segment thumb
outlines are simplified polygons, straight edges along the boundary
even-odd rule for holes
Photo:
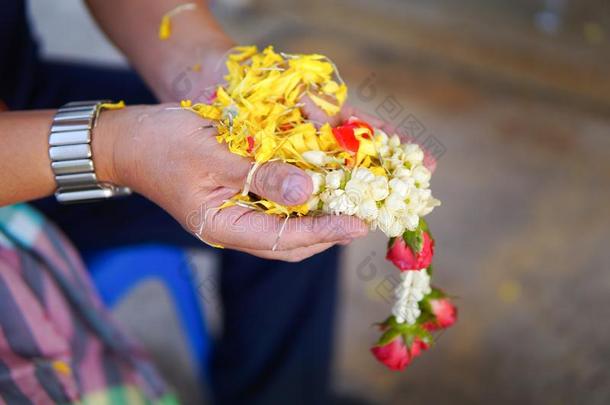
[[[313,184],[311,178],[302,170],[292,165],[280,162],[269,162],[255,169],[254,173],[250,182],[249,191],[259,196],[270,200],[282,205],[293,206],[303,204],[309,200],[313,190]],[[241,183],[238,187],[243,188],[247,181],[248,174],[252,167],[250,163],[245,170],[242,170]]]

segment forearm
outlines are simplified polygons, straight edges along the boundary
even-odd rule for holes
[[[162,101],[174,101],[185,96],[176,90],[175,80],[187,69],[198,64],[206,67],[213,66],[218,57],[233,45],[229,37],[225,34],[208,9],[206,2],[202,0],[194,0],[197,8],[179,13],[172,18],[172,34],[169,39],[163,41],[158,39],[158,28],[163,15],[177,6],[188,2],[184,0],[87,0],[89,8],[101,27],[109,37],[125,54],[131,63]],[[200,75],[207,75],[211,73],[204,70]]]
[[[56,188],[49,155],[49,132],[55,111],[49,110],[9,112],[0,113],[0,206],[37,199],[53,194]],[[114,112],[106,111],[101,114],[96,127],[93,132],[92,151],[98,179],[102,181],[114,181],[113,171],[112,150],[114,131],[108,116]]]
[[[20,112],[6,112],[0,114],[0,134],[2,147],[0,149],[0,206],[8,205],[14,203],[43,197],[51,194],[55,186],[48,154],[48,134],[53,116],[53,111],[46,110],[44,111]]]

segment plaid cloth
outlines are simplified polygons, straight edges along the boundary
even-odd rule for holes
[[[0,207],[0,403],[13,404],[178,404],[176,400],[157,373],[140,347],[115,324],[103,307],[77,253],[61,233],[28,204]]]

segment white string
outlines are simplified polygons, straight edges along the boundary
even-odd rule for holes
[[[289,219],[289,218],[288,214],[283,222],[279,232],[277,236],[274,244],[272,247],[272,251],[276,251],[278,247],[279,243],[280,240],[286,225]]]
[[[189,10],[193,10],[197,8],[197,5],[194,3],[186,3],[178,6],[173,9],[169,12],[167,14],[168,17],[172,17],[183,11]]]
[[[260,166],[261,165],[257,162],[253,162],[251,167],[248,172],[241,195],[243,196],[247,196],[249,192],[250,188],[255,172]]]

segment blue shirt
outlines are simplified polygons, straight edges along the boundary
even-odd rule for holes
[[[10,109],[18,109],[25,108],[35,92],[34,78],[38,70],[37,53],[37,47],[30,30],[26,14],[26,5],[24,0],[0,0],[0,100],[4,101]]]

